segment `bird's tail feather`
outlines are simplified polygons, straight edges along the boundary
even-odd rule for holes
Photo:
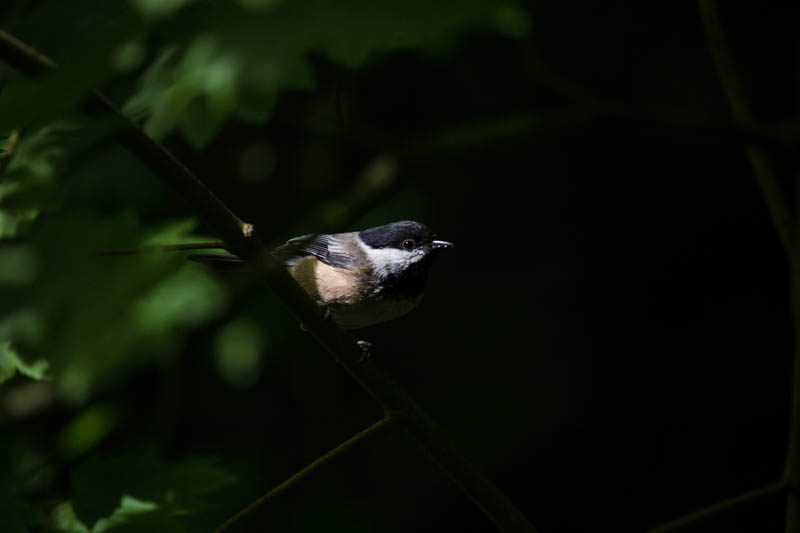
[[[203,254],[190,254],[187,259],[200,263],[218,271],[228,272],[237,271],[245,271],[244,261],[236,255],[219,253],[205,253]]]

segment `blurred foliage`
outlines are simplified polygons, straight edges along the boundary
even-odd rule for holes
[[[135,449],[104,461],[93,457],[75,468],[71,475],[71,485],[75,496],[72,501],[74,512],[84,523],[95,524],[93,531],[116,530],[115,522],[125,523],[125,515],[133,514],[137,516],[128,518],[132,526],[145,527],[138,520],[144,520],[148,523],[174,522],[173,517],[183,516],[200,512],[208,506],[206,498],[232,482],[233,476],[215,467],[208,459],[186,459],[177,464],[166,464],[146,451]],[[108,472],[114,472],[113,479],[109,479]],[[163,523],[160,530],[165,530]]]
[[[47,361],[43,360],[39,360],[31,364],[26,364],[12,348],[9,341],[4,341],[0,346],[0,383],[12,378],[18,372],[27,377],[33,379],[44,379],[46,371],[49,365]]]
[[[178,125],[188,140],[198,147],[204,145],[217,134],[222,123],[235,113],[248,120],[262,121],[268,118],[278,94],[286,89],[311,89],[315,81],[306,55],[312,51],[322,51],[339,64],[355,67],[377,52],[393,49],[440,45],[449,39],[452,32],[470,23],[491,21],[500,10],[494,2],[475,0],[455,4],[445,2],[395,1],[376,4],[361,1],[333,2],[322,0],[280,2],[245,2],[239,10],[218,2],[195,2],[169,30],[174,43],[161,51],[143,74],[139,90],[126,104],[125,109],[134,116],[146,117],[145,130],[156,138],[161,138]],[[140,2],[143,16],[160,18],[169,7]],[[186,27],[184,20],[204,22]]]
[[[20,420],[54,408],[63,412],[47,444],[24,432],[7,442],[6,458],[13,463],[0,486],[2,530],[16,533],[33,526],[62,532],[190,531],[199,526],[186,520],[209,512],[208,498],[231,483],[234,476],[206,459],[163,460],[152,446],[113,446],[111,455],[100,454],[119,433],[126,433],[138,408],[116,396],[134,376],[151,369],[174,381],[176,359],[198,329],[226,315],[232,296],[227,285],[177,255],[157,254],[112,257],[96,256],[96,251],[130,246],[205,240],[194,219],[163,216],[163,212],[179,213],[145,169],[114,145],[107,117],[77,113],[88,90],[103,86],[154,138],[165,139],[177,130],[190,147],[200,149],[215,141],[232,119],[262,124],[269,120],[279,97],[289,91],[314,91],[318,84],[315,67],[320,57],[342,69],[356,69],[392,50],[413,49],[440,55],[464,29],[489,28],[514,35],[527,31],[523,13],[506,2],[349,2],[252,0],[233,2],[191,0],[110,2],[83,0],[72,2],[13,2],[0,9],[4,28],[51,56],[59,67],[36,81],[11,69],[0,70],[0,129],[6,146],[14,129],[22,138],[0,176],[0,379],[4,416]],[[280,350],[280,343],[255,318],[245,313],[223,322],[211,341],[220,380],[243,391],[257,384],[268,351]],[[54,492],[56,504],[33,505],[26,500]],[[161,423],[175,424],[168,400]],[[36,389],[24,379],[46,380]],[[163,205],[162,213],[153,217],[152,205]]]
[[[13,0],[0,3],[0,27],[51,57],[59,67],[35,80],[0,62],[0,373],[0,532],[209,531],[308,463],[381,417],[381,410],[315,343],[265,288],[236,276],[214,276],[179,253],[99,256],[98,251],[143,245],[200,242],[217,238],[184,201],[117,143],[114,123],[84,102],[87,91],[97,88],[168,148],[264,239],[281,239],[321,229],[353,230],[402,219],[420,219],[458,247],[432,271],[429,290],[420,307],[401,320],[357,333],[377,346],[373,361],[400,382],[542,531],[642,530],[713,500],[775,480],[783,466],[789,365],[785,264],[738,143],[725,136],[730,121],[692,3],[517,2],[513,0],[407,1],[247,0]],[[288,531],[492,531],[493,526],[402,432],[390,431],[362,444],[273,500],[238,529]],[[783,121],[797,116],[797,19],[800,7],[721,5],[736,65],[760,122]],[[711,530],[782,531],[783,502],[766,502],[710,525]],[[772,153],[781,186],[792,191],[797,162]],[[13,155],[7,148],[13,131],[21,133]],[[670,117],[666,129],[650,118]]]

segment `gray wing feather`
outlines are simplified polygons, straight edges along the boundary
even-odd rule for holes
[[[286,265],[296,264],[299,259],[309,256],[313,256],[328,265],[339,268],[353,268],[361,263],[361,251],[352,249],[352,246],[348,246],[347,239],[348,234],[311,234],[293,238],[275,250],[274,255]]]

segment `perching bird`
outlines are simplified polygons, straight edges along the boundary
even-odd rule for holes
[[[317,304],[326,308],[335,322],[346,329],[356,329],[395,319],[409,312],[419,303],[424,291],[430,266],[440,250],[453,247],[452,243],[436,239],[436,235],[422,223],[410,221],[399,221],[357,232],[300,236],[292,239],[275,250],[274,255],[286,266],[288,271]],[[188,258],[214,267],[229,268],[243,262],[237,256],[228,254],[194,254]]]

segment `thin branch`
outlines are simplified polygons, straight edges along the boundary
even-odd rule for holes
[[[790,295],[793,341],[792,380],[789,420],[789,438],[783,476],[792,487],[797,487],[800,480],[800,253],[796,252],[790,259]],[[800,528],[800,500],[796,491],[791,491],[787,497],[786,528],[787,533],[796,533]]]
[[[388,416],[379,421],[340,444],[300,470],[293,475],[258,498],[214,530],[214,533],[220,533],[227,530],[275,497],[301,481],[318,469],[352,448],[367,438],[379,432],[392,422],[392,418]]]
[[[650,533],[664,533],[681,529],[721,513],[728,511],[741,505],[754,502],[775,494],[782,493],[788,491],[788,484],[782,480],[781,481],[745,492],[730,498],[720,501],[649,530]]]
[[[784,471],[784,477],[790,486],[797,486],[800,479],[800,249],[796,243],[797,233],[796,221],[792,215],[784,192],[781,188],[765,153],[752,146],[747,146],[746,153],[768,209],[774,228],[787,255],[790,266],[790,296],[793,330],[793,362],[789,425],[789,441]],[[753,115],[727,47],[715,0],[698,0],[699,11],[704,24],[707,41],[734,120],[740,124],[751,126],[755,123]],[[788,496],[786,518],[786,531],[794,533],[800,529],[800,500],[793,490]]]
[[[499,529],[510,532],[532,532],[537,531],[519,510],[469,461],[462,455],[439,427],[420,409],[406,392],[372,364],[359,364],[363,353],[353,337],[330,320],[326,320],[321,309],[274,259],[253,233],[184,166],[160,144],[150,138],[134,123],[123,116],[115,106],[98,92],[93,92],[91,98],[103,108],[120,118],[120,141],[133,153],[149,165],[157,176],[177,189],[225,243],[225,248],[243,259],[260,274],[269,287],[305,327],[385,410],[393,413],[397,423],[403,426]],[[45,62],[36,62],[42,56],[26,46],[15,46],[19,41],[0,30],[0,56],[32,75],[38,74],[49,65]]]
[[[15,128],[9,135],[6,146],[2,154],[0,154],[0,180],[2,180],[4,174],[11,162],[16,152],[19,143],[21,139],[21,129]]]
[[[182,251],[212,249],[225,249],[225,243],[221,241],[210,241],[204,242],[179,244],[157,245],[150,245],[134,247],[120,248],[99,251],[96,255],[104,256],[111,255],[123,255],[144,253],[172,251]]]
[[[36,76],[40,75],[55,67],[55,63],[48,57],[7,32],[0,30],[0,57],[2,57],[4,62],[29,75]]]
[[[704,24],[706,37],[722,87],[727,98],[732,115],[736,123],[746,127],[753,127],[755,123],[752,112],[733,64],[725,39],[717,9],[715,0],[698,0],[700,14]],[[746,154],[767,207],[774,227],[787,255],[793,254],[794,230],[794,221],[782,190],[765,153],[759,149],[749,145],[746,149]]]

